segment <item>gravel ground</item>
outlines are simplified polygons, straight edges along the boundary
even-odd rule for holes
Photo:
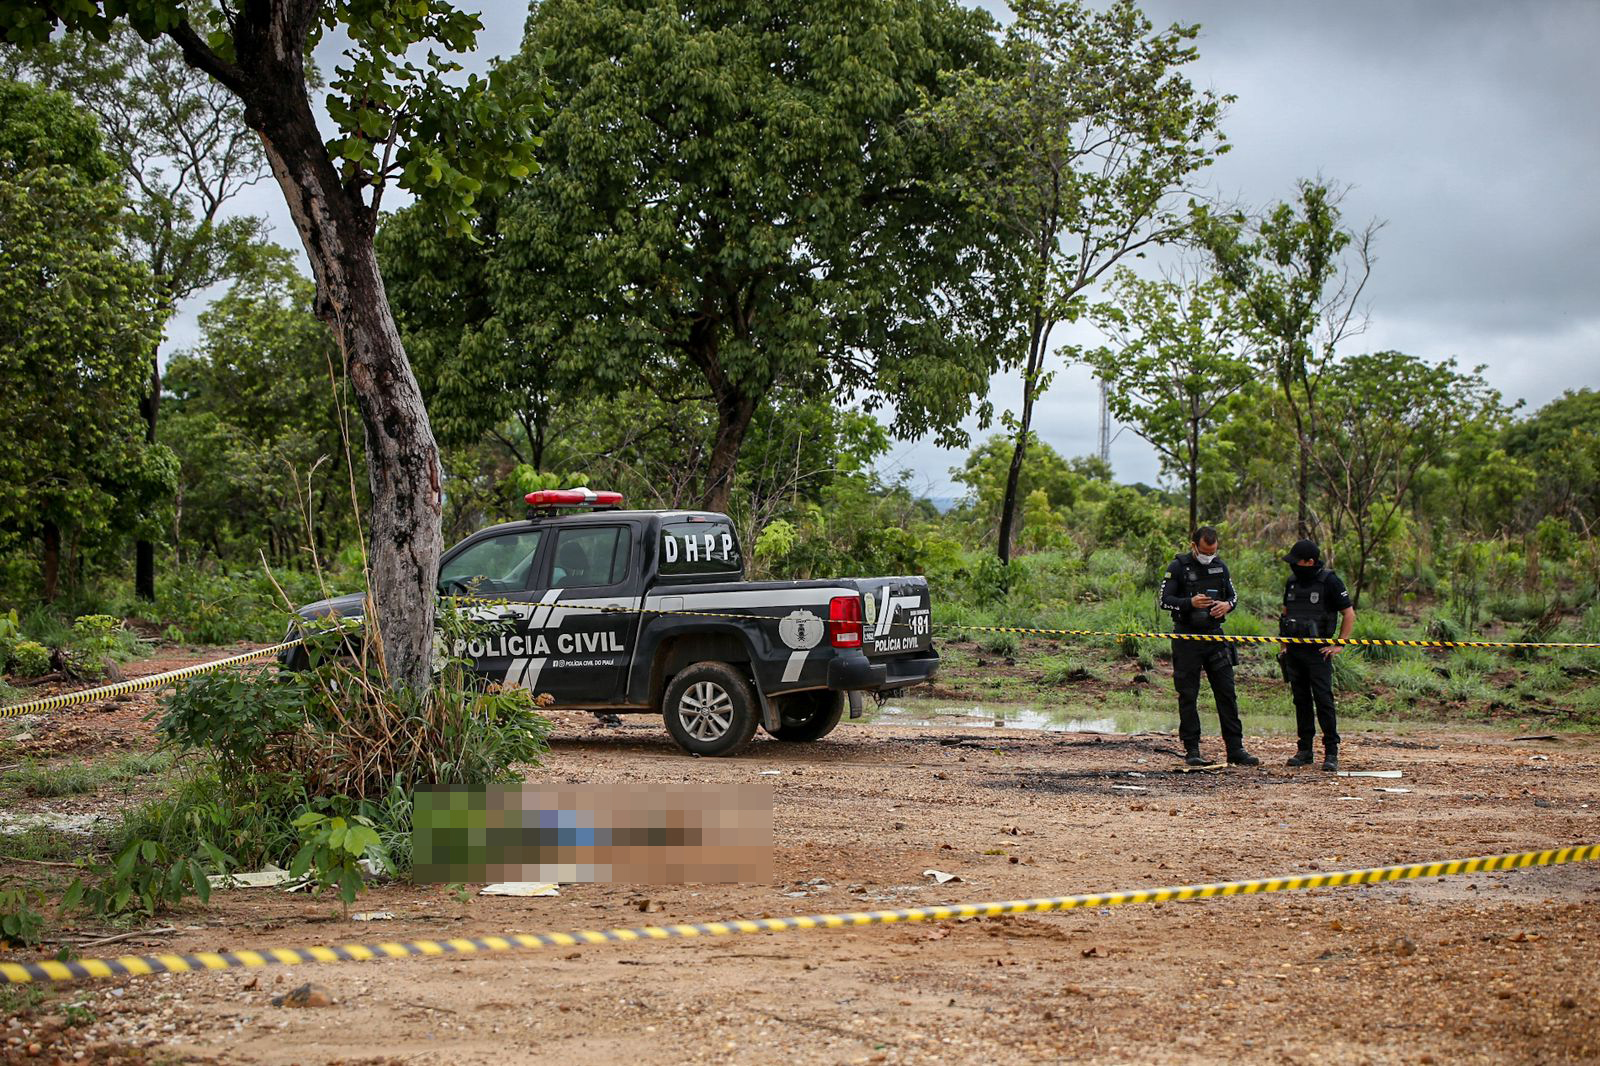
[[[1600,863],[1402,884],[1006,918],[441,959],[155,977],[83,984],[0,1021],[0,1062],[475,1063],[535,1062],[1027,1063],[1063,1059],[1094,1063],[1324,1062],[1409,1063],[1594,1061],[1600,1054]],[[1047,896],[1391,864],[1600,841],[1600,738],[1571,735],[1543,742],[1488,735],[1362,734],[1346,744],[1345,768],[1402,770],[1403,779],[1340,778],[1282,766],[1293,741],[1253,740],[1262,769],[1177,775],[1173,738],[848,725],[816,746],[759,742],[736,760],[687,759],[649,719],[598,729],[586,714],[559,714],[551,759],[534,780],[774,782],[777,879],[764,885],[563,886],[560,898],[456,898],[442,886],[374,888],[358,907],[395,912],[394,921],[357,925],[327,901],[265,890],[231,890],[167,920],[177,933],[98,949],[98,953],[206,950],[579,929]],[[328,1006],[275,1007],[270,1000],[310,980],[332,1000]],[[922,875],[932,867],[961,877],[941,886]]]

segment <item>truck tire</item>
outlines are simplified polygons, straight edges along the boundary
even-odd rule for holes
[[[688,666],[679,672],[667,687],[663,702],[663,715],[668,731],[681,748],[690,753],[705,756],[723,756],[735,754],[752,740],[760,719],[755,697],[746,678],[733,666],[723,662],[703,661]]]
[[[770,733],[775,739],[792,742],[811,742],[819,740],[831,733],[841,720],[846,702],[844,692],[825,689],[772,697],[782,723],[778,729]]]

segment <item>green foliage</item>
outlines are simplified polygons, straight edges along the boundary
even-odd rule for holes
[[[360,861],[369,856],[387,868],[392,869],[382,848],[380,838],[370,819],[356,814],[350,818],[308,811],[294,819],[292,824],[299,834],[302,843],[291,863],[290,873],[297,878],[312,874],[317,891],[335,886],[346,911],[364,886]]]
[[[39,168],[59,166],[69,168],[91,183],[106,181],[116,173],[115,163],[103,150],[102,132],[94,117],[77,108],[69,95],[0,79],[0,115],[6,116],[0,123],[0,175],[8,177]]]
[[[1016,635],[1009,633],[988,633],[983,635],[980,644],[983,650],[991,654],[998,655],[1008,658],[1014,658],[1019,652],[1019,643]]]
[[[121,847],[109,864],[98,864],[91,869],[92,880],[76,880],[62,899],[62,909],[70,909],[81,903],[97,914],[110,917],[132,912],[147,915],[153,915],[178,904],[191,892],[203,903],[209,898],[210,888],[206,872],[209,867],[223,873],[230,865],[228,857],[208,842],[203,843],[204,857],[176,851],[159,839],[133,839]]]
[[[0,944],[10,947],[31,947],[39,943],[42,937],[44,917],[41,909],[47,905],[43,892],[33,887],[0,887]]]
[[[1003,324],[1006,362],[1022,369],[1023,395],[1019,414],[1005,416],[1015,466],[1035,444],[1031,422],[1037,398],[1054,376],[1045,364],[1056,325],[1082,317],[1086,293],[1109,268],[1149,246],[1176,238],[1183,227],[1174,209],[1179,194],[1226,148],[1218,125],[1226,98],[1194,88],[1185,75],[1199,27],[1176,24],[1157,30],[1134,2],[1120,2],[1100,11],[1076,0],[1022,0],[1002,37],[1003,63],[998,71],[960,71],[953,93],[927,101],[918,118],[978,162],[945,179],[963,202],[995,234],[992,301]],[[998,556],[1010,562],[1018,507],[1027,494],[1010,478],[1002,495]]]
[[[345,655],[347,628],[321,622],[305,630],[310,669],[283,673],[272,667],[206,675],[182,685],[168,702],[157,729],[182,751],[208,753],[217,760],[222,778],[255,795],[343,796],[358,801],[382,798],[398,783],[475,784],[516,779],[514,767],[537,763],[550,727],[525,689],[503,689],[469,673],[467,660],[446,656],[431,688],[421,692],[392,689],[378,681],[374,667]],[[439,613],[444,648],[461,647],[485,626],[445,609]]]
[[[90,182],[66,167],[54,166],[0,175],[0,403],[9,414],[0,424],[0,526],[11,547],[38,544],[43,562],[42,586],[46,600],[55,597],[59,577],[74,570],[63,565],[63,546],[86,554],[121,545],[131,531],[144,527],[171,493],[175,472],[170,451],[146,442],[135,411],[162,314],[148,269],[129,259],[123,198],[114,187]]]
[[[11,646],[9,673],[17,678],[30,678],[40,676],[49,671],[51,659],[49,649],[34,641],[22,640]]]
[[[1359,639],[1388,640],[1402,639],[1403,635],[1393,621],[1375,612],[1358,612],[1355,626],[1350,636]],[[1388,662],[1397,660],[1405,656],[1406,652],[1404,648],[1379,645],[1348,649],[1343,657],[1354,653],[1374,662]]]
[[[29,796],[48,798],[91,793],[108,784],[130,782],[142,777],[164,773],[171,768],[173,761],[170,753],[129,754],[95,762],[72,762],[50,765],[29,761],[0,775],[0,790],[15,790]]]
[[[1094,319],[1116,344],[1089,352],[1086,359],[1109,389],[1106,395],[1111,414],[1151,444],[1167,465],[1180,477],[1188,492],[1190,532],[1199,527],[1199,482],[1203,440],[1216,424],[1218,407],[1253,380],[1256,371],[1245,355],[1255,344],[1234,308],[1230,288],[1218,279],[1147,281],[1121,266],[1111,286],[1115,299],[1093,308]]]
[[[365,513],[367,475],[360,457],[359,427],[350,426],[348,384],[334,339],[313,314],[314,290],[282,247],[264,246],[230,288],[200,316],[201,342],[192,350],[176,355],[166,367],[163,435],[177,455],[183,506],[175,524],[180,549],[178,582],[188,582],[194,564],[236,559],[259,566],[258,550],[277,568],[304,568],[311,564],[305,546],[314,546],[320,561],[356,540],[352,502]],[[227,625],[196,618],[212,632],[201,640],[227,639]],[[356,434],[351,466],[344,461],[346,434]],[[172,595],[188,595],[181,585]]]
[[[616,1],[552,0],[533,8],[516,72],[549,83],[554,111],[539,127],[546,166],[501,205],[485,192],[479,255],[429,239],[391,244],[386,262],[408,330],[439,356],[441,394],[465,398],[459,412],[508,387],[516,394],[491,401],[490,419],[516,415],[537,435],[543,397],[564,393],[569,382],[606,396],[643,383],[667,397],[695,397],[716,427],[695,492],[725,501],[750,424],[779,387],[828,393],[894,409],[894,433],[909,438],[931,432],[951,444],[998,362],[969,261],[986,237],[941,181],[966,161],[904,119],[925,100],[945,93],[950,72],[994,63],[987,16],[937,0],[888,5],[780,1],[673,8]],[[468,297],[436,316],[428,310],[459,292]],[[455,387],[482,371],[490,388]]]

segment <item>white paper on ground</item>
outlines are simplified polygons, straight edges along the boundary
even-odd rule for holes
[[[557,883],[541,882],[504,882],[486,885],[478,894],[492,896],[545,897],[560,896]]]
[[[207,878],[211,887],[218,888],[238,887],[242,888],[273,887],[291,884],[301,879],[295,878],[290,872],[269,864],[260,871],[212,875]]]
[[[1336,776],[1343,777],[1361,777],[1395,779],[1403,777],[1403,772],[1399,770],[1364,771],[1358,770],[1356,771],[1337,771]]]
[[[1409,794],[1412,790],[1405,788],[1379,787],[1374,790],[1376,791],[1389,794]]]
[[[943,871],[929,869],[924,871],[924,876],[933,878],[939,884],[962,881],[959,876]]]

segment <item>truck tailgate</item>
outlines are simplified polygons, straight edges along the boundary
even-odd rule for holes
[[[864,651],[870,657],[898,656],[927,651],[932,646],[929,590],[926,580],[920,577],[894,577],[874,579],[857,579],[863,595],[864,624]]]

